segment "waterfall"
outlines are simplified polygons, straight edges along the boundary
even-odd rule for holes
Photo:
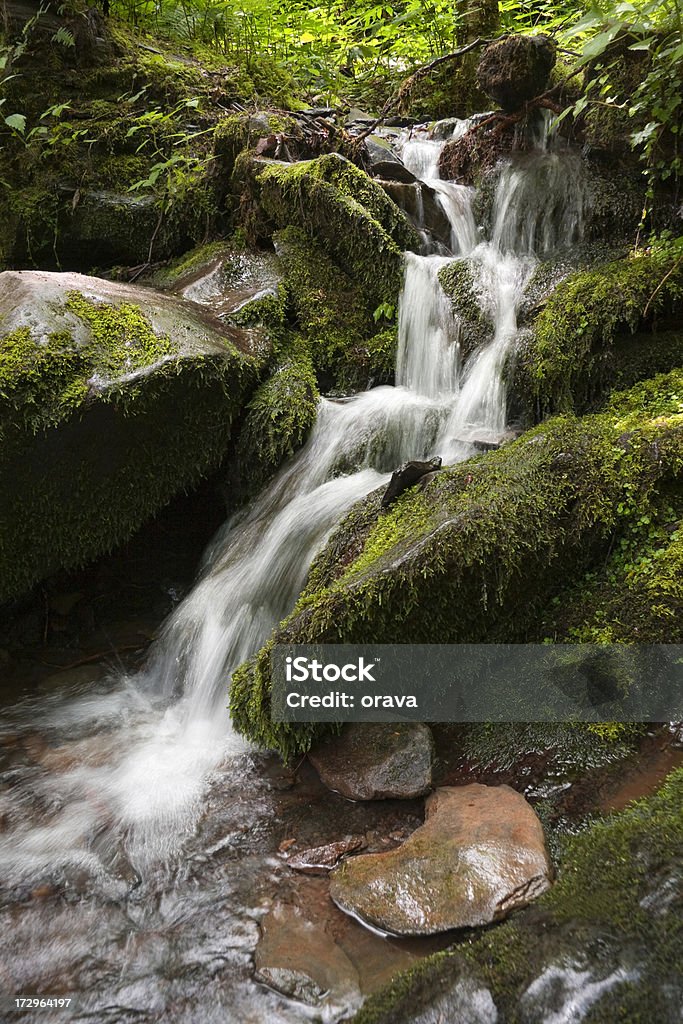
[[[251,506],[234,516],[212,541],[195,587],[169,618],[142,674],[111,692],[37,702],[23,710],[35,726],[58,730],[65,723],[97,721],[103,733],[104,760],[73,771],[58,798],[63,802],[59,828],[44,829],[20,813],[24,790],[15,787],[17,828],[0,840],[0,872],[15,878],[43,864],[77,863],[95,873],[104,871],[90,849],[92,836],[105,828],[112,843],[120,843],[138,872],[177,854],[200,814],[207,776],[227,757],[249,748],[231,732],[225,708],[231,671],[260,647],[293,605],[304,584],[310,563],[347,509],[372,490],[386,484],[392,471],[405,460],[441,455],[447,464],[468,457],[482,436],[495,440],[506,427],[506,394],[502,370],[516,341],[518,306],[539,254],[580,239],[585,217],[583,184],[570,154],[556,153],[546,146],[504,166],[497,177],[489,237],[482,239],[473,214],[473,190],[438,178],[438,159],[443,143],[429,138],[403,143],[404,161],[436,190],[451,228],[453,257],[407,254],[398,321],[399,333],[395,387],[381,387],[341,400],[321,399],[316,423],[305,446],[279,473]],[[475,283],[476,299],[492,326],[490,339],[464,359],[464,329],[439,284],[438,273],[454,259],[466,261]],[[53,799],[50,782],[29,781],[48,807]],[[97,792],[97,802],[84,794]]]

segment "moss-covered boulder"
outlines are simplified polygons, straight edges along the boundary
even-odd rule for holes
[[[513,112],[521,109],[524,103],[540,95],[546,87],[555,62],[557,44],[550,37],[543,35],[510,35],[489,45],[483,52],[477,68],[477,79],[479,87],[506,112]]]
[[[508,1024],[538,1024],[550,1020],[574,1020],[577,1005],[586,1010],[581,1019],[596,1024],[661,1022],[671,1024],[679,1020],[683,989],[679,967],[683,952],[683,931],[680,894],[683,869],[683,769],[673,773],[659,793],[563,841],[556,885],[537,904],[501,926],[430,958],[394,980],[386,990],[370,998],[354,1019],[354,1024],[425,1024],[433,1020],[504,1021]]]
[[[479,348],[493,337],[494,325],[490,310],[485,307],[477,290],[472,264],[467,260],[456,260],[446,265],[439,273],[439,283],[450,300],[453,314],[460,326],[459,339],[462,356],[466,357],[473,351]]]
[[[396,323],[398,292],[391,291],[391,301],[375,305],[376,299],[365,290],[362,284],[333,260],[321,242],[310,238],[302,229],[290,227],[274,234],[274,242],[281,263],[291,325],[305,338],[322,391],[352,392],[373,385],[390,382],[393,378],[397,338]]]
[[[419,247],[419,238],[400,209],[390,200],[381,187],[365,173],[339,154],[329,154],[313,160],[291,164],[257,161],[253,164],[252,171],[259,207],[274,229],[296,226],[321,244],[340,267],[364,292],[374,308],[383,303],[395,303],[403,282],[403,250]]]
[[[593,566],[602,562],[615,537],[623,536],[683,471],[683,410],[680,405],[683,370],[649,383],[634,405],[615,404],[597,416],[555,418],[503,448],[442,471],[423,488],[408,490],[387,512],[380,514],[381,493],[375,493],[351,510],[311,569],[309,586],[291,615],[274,633],[274,642],[514,642],[538,637],[538,622],[565,580],[578,579]],[[315,726],[274,725],[270,720],[270,645],[234,674],[231,695],[232,714],[238,729],[287,753],[310,744]]]
[[[683,264],[675,247],[663,247],[647,251],[636,251],[628,257],[573,274],[560,283],[547,300],[533,327],[533,338],[519,355],[513,387],[526,403],[529,418],[540,418],[550,412],[589,409],[611,386],[632,384],[636,378],[679,366],[683,361],[683,333],[680,329],[680,315],[683,308]]]
[[[253,497],[288,457],[292,456],[305,441],[315,422],[319,397],[314,370],[305,343],[300,339],[290,339],[269,375],[258,388],[247,406],[236,444],[234,472],[237,478],[240,499]]]
[[[0,437],[2,441],[0,467],[0,600],[9,600],[55,570],[76,566],[116,545],[179,491],[218,465],[227,450],[232,422],[258,378],[264,342],[256,333],[226,329],[195,306],[154,292],[77,275],[36,272],[6,272],[0,275]]]

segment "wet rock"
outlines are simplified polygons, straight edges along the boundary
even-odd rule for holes
[[[392,474],[390,482],[382,499],[381,506],[387,508],[406,490],[418,482],[422,476],[440,469],[442,461],[439,456],[427,461],[411,461],[406,463]]]
[[[367,842],[364,836],[347,836],[345,839],[317,847],[304,850],[289,857],[287,863],[290,868],[308,874],[325,874],[339,863],[342,858],[348,854],[356,852],[366,847]]]
[[[282,273],[280,261],[276,253],[257,250],[238,249],[226,243],[214,243],[194,250],[169,267],[153,275],[150,284],[208,308],[212,314],[222,320],[236,323],[257,321],[278,303]]]
[[[365,145],[367,164],[371,173],[374,173],[374,168],[378,162],[384,164],[389,163],[402,166],[402,161],[396,155],[391,148],[389,141],[381,137],[375,136],[371,136],[365,140]]]
[[[414,226],[421,232],[428,231],[434,243],[441,243],[449,252],[451,243],[451,226],[443,207],[438,199],[438,194],[434,188],[422,182],[409,183],[402,181],[377,179],[379,183],[387,194],[404,212]]]
[[[107,667],[101,664],[90,664],[76,667],[52,674],[41,681],[38,685],[39,692],[44,693],[57,692],[72,688],[84,688],[97,683],[101,681],[107,673]]]
[[[298,1001],[314,1006],[320,1005],[324,1001],[350,1008],[357,1006],[360,1001],[358,974],[351,960],[336,942],[326,927],[307,919],[301,909],[284,903],[277,903],[261,923],[261,937],[255,952],[255,979]]]
[[[524,797],[507,786],[491,787],[475,784],[463,787],[438,789],[427,801],[425,824],[410,836],[402,846],[386,853],[362,855],[345,863],[331,875],[330,895],[340,908],[387,932],[409,935],[432,934],[456,928],[481,926],[506,917],[511,911],[524,906],[549,888],[552,871],[540,821]]]
[[[389,181],[397,181],[409,184],[414,184],[417,180],[414,174],[400,162],[379,161],[375,163],[372,169],[373,175],[378,178]]]
[[[196,482],[225,456],[230,439],[231,423],[256,380],[265,333],[228,328],[195,305],[167,295],[77,274],[9,271],[0,275],[0,347],[5,358],[0,384],[4,399],[0,419],[3,446],[0,464],[0,540],[0,600],[9,600],[51,573],[83,563],[119,543],[180,490]],[[45,617],[39,613],[36,624],[41,640]]]
[[[489,45],[483,52],[477,70],[478,86],[507,113],[519,110],[523,104],[543,93],[556,60],[556,43],[545,35],[527,36],[511,35]]]
[[[423,795],[431,789],[432,781],[433,742],[430,730],[420,723],[354,723],[347,726],[340,735],[323,741],[310,751],[309,758],[326,786],[352,800],[388,799],[392,798],[409,799]]]

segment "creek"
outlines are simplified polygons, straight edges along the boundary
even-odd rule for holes
[[[287,834],[312,845],[350,832],[407,833],[421,821],[417,803],[350,804],[324,791],[308,766],[296,777],[245,743],[231,728],[225,705],[231,671],[259,648],[297,600],[313,558],[347,509],[386,481],[401,462],[439,455],[446,466],[504,440],[508,426],[505,365],[515,346],[518,310],[540,257],[580,243],[588,213],[577,156],[553,148],[541,130],[534,150],[506,164],[497,179],[488,231],[476,224],[474,190],[438,179],[437,162],[443,142],[405,137],[396,143],[406,166],[435,190],[451,228],[451,254],[406,254],[395,383],[341,399],[321,399],[315,426],[307,443],[251,505],[224,524],[206,550],[196,584],[165,624],[142,671],[24,699],[5,710],[0,735],[0,862],[1,896],[0,981],[9,994],[70,994],[76,999],[73,1021],[297,1021],[318,1016],[333,1022],[394,973],[435,948],[435,942],[402,942],[373,935],[326,903],[323,882],[294,877],[276,853]],[[326,931],[354,963],[359,980],[351,995],[329,1000],[316,1011],[253,982],[251,964],[261,921],[276,899],[316,904]],[[466,330],[440,286],[437,275],[454,260],[467,264],[481,311],[492,326],[485,343],[468,352]],[[52,1019],[43,1010],[34,1020]]]

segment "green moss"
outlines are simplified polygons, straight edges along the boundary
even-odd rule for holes
[[[680,997],[677,967],[683,953],[683,929],[674,893],[679,886],[683,862],[683,770],[675,770],[658,793],[564,841],[556,885],[532,907],[501,926],[460,942],[453,951],[432,956],[399,977],[380,993],[370,998],[354,1019],[354,1024],[395,1024],[435,1010],[459,1019],[459,1001],[455,986],[464,977],[489,990],[502,1020],[515,1024],[529,1020],[530,1007],[519,1000],[530,984],[550,966],[570,966],[595,978],[605,977],[618,967],[637,970],[637,982],[616,985],[590,1010],[590,1024],[613,1024],[616,1020],[637,1024],[675,1019]]]
[[[475,288],[475,281],[471,265],[467,260],[459,260],[448,264],[439,273],[439,281],[444,291],[451,301],[451,307],[454,315],[461,324],[460,340],[462,355],[466,356],[492,338],[493,324],[490,314],[483,310]]]
[[[81,293],[73,291],[68,293],[65,308],[74,313],[89,326],[92,336],[91,347],[92,357],[100,372],[118,376],[157,363],[165,357],[176,353],[177,349],[168,336],[160,336],[155,333],[148,319],[137,304],[125,303],[115,306],[86,299]]]
[[[290,457],[305,441],[315,421],[319,396],[314,371],[305,346],[293,339],[288,346],[288,350],[267,379],[260,385],[247,407],[246,414],[236,447],[237,470],[242,498],[250,497],[258,492],[286,458]]]
[[[368,175],[337,154],[330,154],[292,165],[270,164],[255,167],[255,180],[260,208],[276,230],[293,224],[324,246],[338,265],[364,292],[373,309],[385,302],[395,305],[403,282],[403,249],[417,246],[417,236],[399,209]]]
[[[223,353],[191,355],[181,353],[170,338],[155,333],[140,308],[128,302],[116,307],[86,300],[80,293],[71,292],[65,308],[83,322],[83,335],[76,340],[69,329],[38,338],[29,327],[21,327],[0,339],[0,436],[2,443],[0,469],[0,601],[12,599],[55,570],[78,566],[122,541],[182,488],[190,486],[218,464],[227,451],[233,421],[256,375],[256,363],[227,344]]]
[[[320,243],[311,239],[300,229],[290,227],[275,234],[274,241],[283,266],[291,313],[297,329],[307,338],[312,360],[323,390],[349,392],[361,389],[371,381],[375,383],[386,382],[392,376],[396,349],[396,331],[375,321],[373,304],[362,286],[333,261]]]
[[[621,337],[645,324],[654,329],[658,317],[665,317],[680,308],[683,294],[683,266],[677,259],[675,250],[660,248],[646,253],[636,252],[627,259],[573,275],[560,283],[536,321],[534,342],[527,351],[527,361],[521,372],[538,415],[573,409],[584,410],[594,403],[615,376],[614,365],[619,359],[618,343]],[[658,342],[657,333],[651,335],[651,345],[654,350]],[[668,345],[670,335],[666,334],[663,342]]]
[[[328,548],[336,552],[332,559],[324,552],[312,569],[311,582],[291,615],[274,634],[275,641],[300,643],[512,642],[533,638],[542,615],[563,580],[579,578],[604,558],[616,536],[624,535],[683,467],[683,413],[672,411],[680,374],[655,383],[599,415],[576,419],[568,416],[545,423],[504,448],[443,471],[425,487],[408,490],[386,513],[378,514],[377,496],[370,496],[341,523]],[[270,744],[289,752],[310,740],[310,730],[299,734],[295,726],[269,724],[270,665],[267,648],[237,674],[230,696],[234,723],[249,736],[269,734]],[[629,401],[638,405],[640,413],[622,404]]]

